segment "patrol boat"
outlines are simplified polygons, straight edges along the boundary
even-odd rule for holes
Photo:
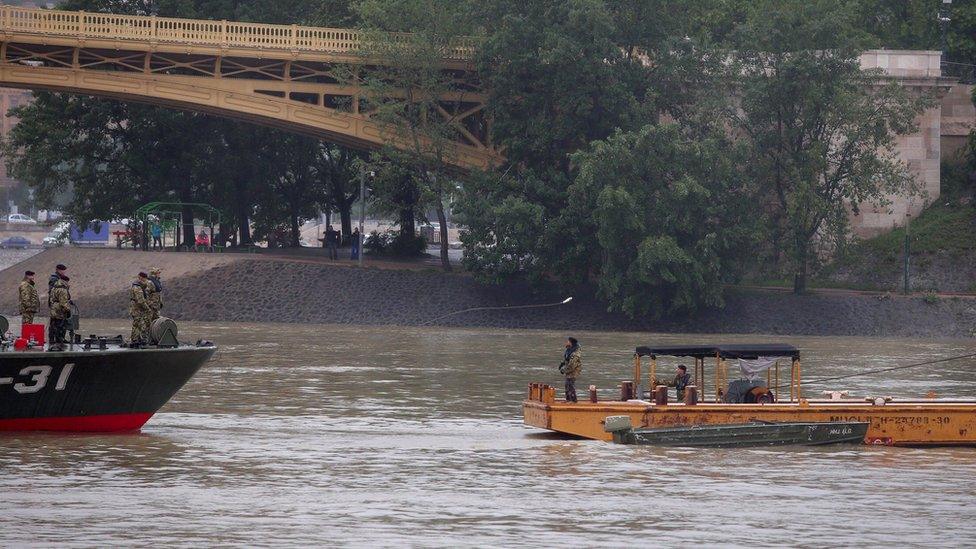
[[[215,344],[205,341],[187,345],[178,341],[176,323],[169,319],[161,318],[154,322],[150,331],[151,344],[139,347],[129,347],[121,336],[108,337],[92,335],[85,338],[76,335],[62,350],[51,351],[44,345],[35,345],[21,337],[15,340],[8,335],[8,319],[0,318],[0,390],[0,431],[51,431],[118,432],[139,430],[217,351]]]

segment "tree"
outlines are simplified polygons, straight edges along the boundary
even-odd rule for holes
[[[723,305],[723,284],[731,282],[746,263],[747,250],[757,237],[753,190],[746,185],[742,169],[743,153],[719,127],[705,139],[676,125],[648,125],[634,132],[620,132],[572,156],[580,171],[570,189],[570,205],[564,215],[585,226],[595,237],[600,256],[598,280],[600,294],[613,308],[634,316],[660,317],[667,314],[691,314],[703,307],[715,307]]]
[[[360,197],[359,173],[360,169],[360,163],[364,160],[365,154],[346,147],[320,142],[315,166],[315,170],[325,187],[326,202],[329,208],[338,211],[340,215],[342,236],[345,244],[352,235],[352,206]]]
[[[463,10],[450,8],[434,0],[363,0],[358,10],[366,28],[360,54],[372,67],[363,75],[351,74],[350,78],[359,82],[371,116],[387,127],[387,143],[381,155],[372,156],[381,164],[391,161],[403,165],[420,187],[420,195],[428,197],[436,212],[440,228],[440,256],[444,271],[452,270],[448,254],[448,231],[445,204],[455,191],[454,174],[448,167],[455,143],[464,140],[463,133],[457,122],[460,115],[474,102],[468,97],[471,84],[452,71],[446,70],[443,65],[468,29]]]
[[[640,62],[629,60],[618,38],[613,15],[602,0],[516,2],[504,0],[491,0],[479,4],[476,17],[485,34],[478,61],[488,95],[493,143],[503,149],[508,163],[496,173],[466,181],[456,211],[464,226],[465,265],[488,281],[523,275],[538,282],[553,277],[566,285],[586,281],[592,268],[592,245],[570,228],[554,222],[568,205],[567,190],[573,179],[570,155],[590,142],[610,135],[617,128],[632,129],[640,118],[640,100],[646,92],[635,86],[634,72],[641,73]]]
[[[742,25],[729,61],[729,81],[739,88],[740,108],[732,110],[731,123],[753,150],[750,176],[769,192],[772,225],[786,234],[794,275],[794,291],[804,292],[814,242],[827,243],[831,235],[844,233],[849,208],[856,212],[865,204],[886,205],[889,195],[915,193],[917,185],[894,150],[895,136],[915,131],[915,119],[930,103],[928,98],[915,96],[897,83],[886,81],[879,71],[861,71],[858,57],[866,36],[855,28],[845,6],[829,0],[760,1],[751,6],[746,24]]]

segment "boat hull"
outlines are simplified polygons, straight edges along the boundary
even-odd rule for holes
[[[631,429],[614,433],[613,440],[618,443],[640,445],[706,447],[740,447],[786,445],[819,445],[849,443],[863,443],[869,424],[854,422],[824,422],[820,423],[756,423],[645,429]]]
[[[141,428],[215,353],[216,347],[185,346],[171,349],[135,349],[115,348],[104,350],[53,352],[0,352],[0,431],[30,431],[34,430],[100,432],[132,431]]]
[[[522,404],[525,425],[597,440],[611,440],[611,434],[604,432],[603,423],[607,416],[625,415],[630,417],[633,425],[644,428],[745,423],[756,421],[781,422],[829,422],[834,421],[865,422],[870,423],[864,443],[905,446],[944,446],[953,445],[976,446],[976,401],[897,401],[879,405],[857,401],[810,401],[768,404],[739,404],[701,403],[694,405],[674,404],[658,405],[642,401],[619,401],[566,403],[551,398],[552,390],[541,392],[537,390]]]

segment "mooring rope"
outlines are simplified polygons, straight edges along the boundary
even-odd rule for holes
[[[863,376],[912,368],[947,362],[969,358],[976,358],[976,353],[961,355],[904,365],[863,371],[855,373],[837,376],[828,377],[810,381],[802,381],[802,385],[811,385]],[[770,389],[778,391],[789,387],[789,385],[779,385]]]
[[[424,326],[448,317],[464,313],[477,311],[498,310],[508,310],[553,307],[566,304],[572,301],[573,297],[569,297],[559,302],[543,304],[508,306],[478,307],[470,308],[457,311],[440,316],[418,324],[417,326]]]

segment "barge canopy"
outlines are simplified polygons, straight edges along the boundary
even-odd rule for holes
[[[784,344],[728,344],[726,345],[681,345],[659,346],[643,346],[635,348],[637,356],[648,356],[652,358],[663,356],[689,357],[698,359],[708,357],[715,357],[723,359],[747,359],[754,360],[760,357],[788,357],[792,359],[799,359],[800,352],[795,346]]]

